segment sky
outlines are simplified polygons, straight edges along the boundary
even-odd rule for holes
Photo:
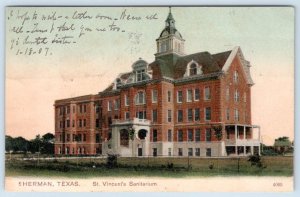
[[[51,8],[6,8],[6,60],[5,101],[5,129],[7,135],[15,136],[22,136],[28,139],[34,138],[35,135],[50,132],[54,133],[54,101],[59,99],[98,93],[107,87],[117,76],[121,72],[131,71],[131,65],[140,57],[150,63],[154,60],[156,45],[155,41],[164,27],[164,22],[169,11],[167,7],[127,8]],[[282,136],[289,136],[293,141],[294,135],[294,10],[290,7],[186,7],[173,7],[172,12],[176,22],[176,27],[185,40],[185,50],[187,54],[203,51],[214,53],[230,50],[236,46],[240,46],[246,59],[251,62],[251,74],[255,84],[252,88],[252,123],[261,127],[262,139],[265,144],[272,144],[275,138]],[[31,39],[39,37],[47,37],[48,44],[24,44],[27,36]],[[65,36],[73,37],[71,44],[50,44],[57,34],[57,38]],[[46,20],[41,20],[40,16],[48,14],[53,15],[54,11],[56,16],[68,16],[68,19]],[[52,23],[56,29],[51,33],[26,33],[25,29],[32,31],[38,22],[36,30],[51,29]],[[27,47],[36,50],[42,48],[41,54],[29,55],[19,54],[18,50],[25,53]],[[75,30],[58,31],[58,26],[62,26],[66,22],[64,27],[72,29],[71,24]],[[79,13],[86,13],[83,17],[92,16],[92,19],[80,19]],[[30,19],[25,21],[22,15],[27,12]],[[144,17],[154,15],[156,19],[149,20]],[[113,23],[120,31],[110,29]],[[22,33],[16,27],[23,26]],[[35,11],[37,19],[32,19]],[[130,14],[131,20],[125,19]],[[96,31],[97,27],[103,31]],[[47,47],[47,56],[44,55]]]

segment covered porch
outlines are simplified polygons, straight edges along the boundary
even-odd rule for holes
[[[231,124],[226,124],[225,127],[225,134],[226,136],[225,141],[226,151],[228,156],[232,155],[233,156],[243,155],[244,156],[256,154],[260,154],[261,153],[260,146],[260,141],[261,136],[260,131],[260,127],[256,125]]]

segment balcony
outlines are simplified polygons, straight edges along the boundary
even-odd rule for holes
[[[128,125],[142,125],[149,126],[151,122],[150,120],[144,119],[133,118],[133,119],[126,120],[114,119],[112,122],[112,126]]]

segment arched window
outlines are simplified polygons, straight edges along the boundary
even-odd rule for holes
[[[238,83],[238,77],[239,79],[238,72],[236,70],[234,73],[234,78],[233,78],[235,83]]]
[[[197,65],[194,63],[193,62],[190,66],[189,73],[190,76],[196,75],[197,73]]]
[[[143,129],[142,129],[141,130],[140,129],[138,133],[138,137],[140,140],[144,140],[147,134],[147,131]]]
[[[123,146],[129,146],[129,134],[127,130],[126,129],[122,129],[120,132],[120,145]]]
[[[141,91],[140,91],[136,94],[135,99],[135,103],[138,104],[145,104],[146,103],[145,100],[146,102],[145,96],[145,92]]]

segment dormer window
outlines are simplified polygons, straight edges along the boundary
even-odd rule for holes
[[[141,70],[136,71],[137,82],[142,81],[146,79],[145,72],[145,70],[143,69]]]
[[[193,61],[190,61],[187,65],[186,71],[184,76],[186,77],[191,76],[199,75],[203,73],[202,69],[202,65],[199,65],[196,61],[192,60]]]
[[[193,62],[190,66],[189,73],[190,76],[197,75],[197,65],[194,63]]]

